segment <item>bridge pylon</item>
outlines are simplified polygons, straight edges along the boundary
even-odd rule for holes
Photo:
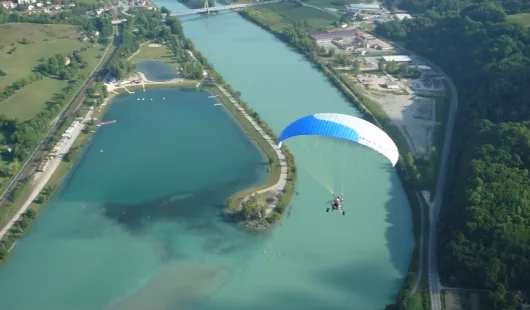
[[[206,9],[207,15],[210,15],[210,9],[208,0],[205,0],[204,5],[204,9]]]

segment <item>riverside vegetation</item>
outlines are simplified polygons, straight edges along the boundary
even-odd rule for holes
[[[494,309],[516,309],[519,302],[516,297],[519,290],[530,296],[530,181],[528,171],[530,164],[530,88],[528,83],[530,76],[530,29],[506,21],[506,15],[529,9],[528,4],[522,1],[477,3],[464,0],[449,2],[407,0],[400,3],[404,8],[423,15],[411,20],[387,23],[376,28],[379,34],[405,43],[411,49],[432,59],[442,66],[453,78],[459,90],[460,107],[455,131],[459,133],[453,142],[452,166],[448,178],[448,186],[440,223],[438,258],[441,278],[446,286],[488,290],[485,303]]]

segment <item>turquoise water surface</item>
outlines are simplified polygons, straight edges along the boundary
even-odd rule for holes
[[[216,101],[207,98],[209,93],[196,90],[184,91],[170,89],[141,92],[113,99],[105,119],[118,121],[100,128],[81,162],[73,172],[59,195],[42,213],[28,234],[20,241],[0,272],[0,310],[22,309],[105,309],[110,305],[109,309],[162,309],[195,299],[215,289],[228,278],[233,268],[243,261],[260,236],[244,233],[222,219],[223,201],[232,193],[253,184],[260,183],[266,178],[266,160],[222,106],[213,106]],[[138,301],[138,295],[149,302],[149,306]]]
[[[178,71],[173,67],[161,61],[151,60],[147,60],[145,61],[141,61],[136,63],[137,70],[143,73],[148,80],[153,81],[166,81],[174,79],[178,77]]]
[[[310,138],[293,139],[286,143],[296,157],[298,168],[297,192],[286,216],[275,230],[263,233],[246,233],[225,222],[220,212],[225,198],[237,190],[263,181],[266,177],[263,156],[218,105],[204,93],[195,91],[155,90],[114,99],[106,119],[116,119],[117,123],[102,127],[61,193],[41,214],[27,237],[20,241],[0,273],[0,310],[43,309],[191,309],[195,310],[292,309],[340,309],[369,310],[380,309],[393,300],[407,271],[413,245],[411,218],[407,200],[396,174],[383,157],[370,150],[353,145],[321,144]],[[326,78],[301,56],[272,36],[232,12],[207,19],[191,17],[183,22],[186,34],[225,78],[277,133],[293,120],[311,113],[330,112],[359,115]],[[344,193],[347,216],[325,212],[325,203],[332,196],[325,186]],[[154,3],[175,10],[184,9],[177,1],[161,0]]]

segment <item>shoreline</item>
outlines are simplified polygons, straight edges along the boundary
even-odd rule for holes
[[[4,238],[4,237],[9,231],[20,219],[30,207],[37,197],[48,183],[63,161],[63,157],[68,153],[82,132],[86,125],[85,124],[91,117],[93,113],[93,110],[89,110],[80,123],[78,127],[77,126],[69,139],[68,139],[66,144],[61,147],[61,149],[51,161],[45,172],[37,172],[30,181],[32,186],[30,194],[26,199],[19,210],[6,226],[0,230],[0,240]]]
[[[218,100],[222,103],[237,123],[241,126],[243,130],[269,160],[269,178],[265,183],[239,191],[229,196],[226,202],[225,214],[235,222],[253,230],[262,230],[273,226],[276,221],[280,219],[283,212],[289,203],[294,193],[294,185],[296,178],[293,157],[285,146],[280,148],[276,145],[274,132],[268,126],[250,107],[241,100],[238,93],[234,91],[228,83],[208,82],[204,80],[190,80],[179,78],[166,81],[149,81],[143,72],[136,72],[135,75],[141,79],[141,83],[131,83],[132,79],[126,82],[122,82],[117,86],[112,86],[108,93],[120,94],[124,91],[130,94],[133,91],[151,88],[179,87],[186,88],[200,88],[219,96]],[[243,220],[241,214],[245,202],[251,197],[268,194],[272,193],[274,198],[272,202],[265,205],[265,213],[262,218],[251,220]],[[209,72],[208,77],[213,72],[220,76],[212,67],[204,56],[194,49],[189,51],[199,63],[203,65],[205,70]],[[144,46],[152,41],[148,41],[141,44],[139,49],[132,55],[136,56]],[[156,61],[167,62],[159,59],[152,59]],[[273,216],[272,223],[269,217]]]
[[[424,276],[425,278],[426,259],[424,251],[429,246],[425,244],[428,240],[428,230],[430,229],[428,213],[423,210],[430,206],[423,196],[417,192],[412,181],[410,171],[403,161],[403,154],[409,148],[399,148],[400,158],[395,168],[408,200],[411,212],[415,244],[407,274],[404,278],[404,284],[397,295],[399,296],[403,290],[409,288],[408,285],[410,278],[415,282],[412,287],[412,294],[418,287]],[[317,66],[320,72],[324,74],[336,88],[338,88],[350,103],[355,106],[364,117],[373,122],[379,127],[389,134],[398,146],[409,146],[405,139],[400,132],[397,132],[393,129],[399,130],[394,124],[383,119],[378,119],[374,113],[367,107],[355,92],[348,87],[336,73],[329,69],[311,54],[302,51],[288,40],[281,31],[272,28],[267,24],[249,14],[250,7],[237,12],[241,17],[273,35],[290,47],[295,48],[296,52],[304,56],[311,63]]]
[[[144,74],[139,73],[142,79],[142,84],[127,82],[107,89],[108,95],[100,105],[88,110],[81,124],[76,128],[74,133],[61,148],[60,154],[54,157],[45,171],[32,175],[23,198],[22,206],[17,213],[0,232],[0,239],[10,251],[14,248],[16,242],[30,227],[38,212],[47,205],[48,199],[55,194],[57,187],[63,183],[65,179],[78,162],[79,157],[66,161],[62,158],[76,145],[77,151],[83,153],[92,134],[88,132],[81,132],[90,124],[84,124],[90,121],[100,120],[106,114],[106,110],[114,97],[126,93],[132,93],[128,88],[133,89],[170,88],[174,87],[183,88],[200,88],[210,92],[214,95],[220,95],[219,101],[224,105],[249,137],[269,160],[269,177],[267,181],[260,185],[237,192],[229,196],[226,201],[226,213],[237,224],[243,223],[245,227],[254,230],[260,230],[268,228],[280,219],[294,193],[294,185],[296,178],[293,157],[285,147],[278,148],[273,140],[275,136],[271,129],[243,102],[230,86],[225,82],[221,85],[215,82],[204,83],[204,80],[196,80],[176,79],[160,82],[146,80]],[[264,193],[272,193],[275,197],[273,203],[268,203],[264,216],[256,220],[241,220],[240,214],[243,209],[243,205],[249,198]],[[198,51],[192,49],[189,53],[198,54],[201,63],[207,71],[215,73],[220,76]],[[0,265],[10,253],[0,248]],[[147,41],[140,45],[138,50],[130,58],[140,52],[141,48]],[[97,117],[91,117],[97,110]],[[235,204],[236,208],[229,208]],[[104,84],[105,88],[110,85]]]

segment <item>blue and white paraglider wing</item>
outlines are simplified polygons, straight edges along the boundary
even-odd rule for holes
[[[279,147],[287,139],[297,136],[314,135],[332,137],[346,140],[366,146],[376,151],[384,156],[395,166],[399,158],[398,148],[391,138],[382,130],[373,124],[360,118],[343,114],[325,113],[306,116],[295,121],[286,127],[279,136]]]

